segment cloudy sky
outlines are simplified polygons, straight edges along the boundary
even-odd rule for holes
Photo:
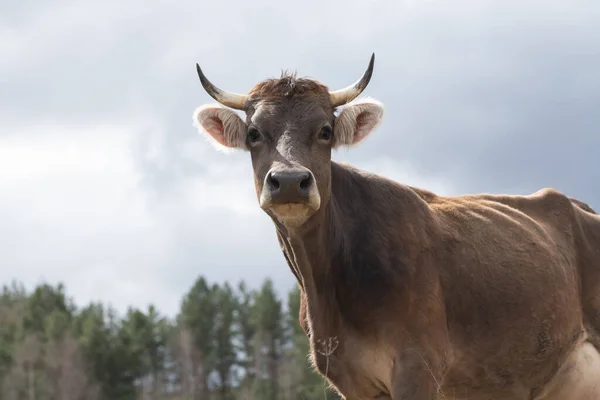
[[[375,74],[365,94],[385,102],[387,112],[383,124],[359,148],[335,152],[334,157],[399,180],[445,194],[482,192],[526,194],[544,187],[555,187],[600,209],[600,3],[596,1],[454,1],[354,0],[282,2],[278,0],[229,1],[105,0],[49,0],[40,2],[25,0],[3,3],[0,16],[0,283],[16,279],[30,287],[41,282],[64,282],[78,304],[101,299],[123,311],[128,305],[144,307],[150,302],[173,316],[181,298],[201,273],[214,282],[247,280],[254,287],[270,276],[283,293],[295,284],[280,252],[270,219],[257,207],[248,155],[242,152],[226,155],[218,152],[193,128],[191,117],[195,107],[212,101],[199,84],[194,65],[198,61],[211,80],[226,89],[243,93],[264,78],[278,76],[282,69],[292,69],[339,89],[362,75],[372,51],[376,53]]]

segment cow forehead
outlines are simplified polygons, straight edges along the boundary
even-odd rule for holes
[[[249,94],[251,97],[255,96],[263,98],[274,97],[310,94],[315,94],[328,95],[328,87],[321,83],[315,80],[306,78],[300,78],[294,73],[283,72],[280,78],[271,79],[267,79],[257,84],[250,90]]]
[[[333,110],[329,109],[317,98],[301,96],[303,97],[293,97],[285,99],[271,100],[260,100],[256,102],[253,108],[253,112],[249,115],[250,123],[257,126],[264,126],[279,130],[287,131],[311,126],[333,118]]]

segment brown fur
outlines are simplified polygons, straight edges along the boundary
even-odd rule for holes
[[[581,204],[550,188],[528,196],[474,195],[455,197],[444,197],[398,184],[348,167],[333,164],[332,199],[351,198],[353,204],[338,205],[339,220],[320,225],[318,240],[311,239],[315,231],[302,240],[304,251],[319,255],[304,264],[324,281],[315,279],[313,285],[331,288],[318,298],[319,307],[310,308],[310,298],[302,297],[301,319],[306,330],[311,330],[315,363],[322,374],[327,360],[316,350],[319,338],[334,336],[341,342],[329,362],[329,379],[349,398],[373,398],[378,392],[393,393],[395,387],[425,393],[417,399],[427,399],[440,389],[448,398],[489,399],[534,399],[552,379],[564,361],[579,346],[587,340],[600,349],[600,218],[578,210]],[[379,379],[349,362],[358,349],[343,346],[358,341],[364,346],[395,348],[394,365],[406,363],[413,366],[395,378],[403,384],[377,385]],[[312,247],[341,229],[346,233],[335,242],[326,241],[328,250],[318,250]],[[350,257],[337,254],[355,248]]]
[[[328,87],[317,81],[305,78],[298,78],[296,73],[291,73],[284,70],[279,78],[274,78],[265,80],[256,85],[250,90],[249,95],[250,99],[257,99],[259,98],[263,100],[276,98],[319,94],[328,93]]]
[[[335,138],[328,144],[314,139],[325,124],[339,128],[336,118],[346,118],[343,125],[358,132],[365,113],[378,120],[378,107],[335,117],[325,85],[287,75],[280,79],[263,82],[253,89],[246,113],[246,126],[258,129],[264,138],[250,149],[257,195],[262,194],[265,177],[272,168],[304,167],[313,173],[321,200],[320,206],[302,225],[287,225],[269,209],[283,254],[301,289],[300,322],[310,341],[312,358],[318,371],[347,399],[371,399],[416,400],[447,399],[492,400],[559,400],[559,388],[569,388],[574,400],[600,399],[600,371],[589,366],[600,362],[600,217],[585,203],[548,188],[526,196],[480,194],[448,197],[392,181],[383,177],[330,161]],[[243,142],[246,133],[235,131],[227,135]],[[350,144],[352,131],[347,132],[346,144]],[[577,382],[575,372],[586,378]]]

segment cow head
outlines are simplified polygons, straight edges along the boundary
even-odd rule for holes
[[[246,95],[227,92],[217,87],[208,80],[198,65],[197,70],[201,83],[208,94],[220,103],[200,106],[194,112],[194,124],[211,139],[218,148],[237,148],[250,152],[254,173],[255,188],[261,209],[288,227],[299,227],[328,203],[331,191],[331,150],[340,146],[351,146],[361,141],[378,125],[383,113],[383,107],[378,101],[370,99],[355,100],[367,86],[372,75],[374,62],[374,53],[367,69],[361,78],[353,84],[341,90],[331,91],[324,85],[311,79],[298,78],[290,74],[284,74],[278,79],[269,79],[259,83]],[[241,119],[232,109],[245,111],[245,120]],[[344,106],[337,116],[336,109]]]

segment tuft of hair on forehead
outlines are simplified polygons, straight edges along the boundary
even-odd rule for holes
[[[318,81],[304,77],[298,77],[296,72],[282,71],[280,78],[267,79],[259,83],[250,90],[249,95],[252,97],[268,98],[285,97],[289,97],[297,95],[321,95],[328,94],[328,87]]]

